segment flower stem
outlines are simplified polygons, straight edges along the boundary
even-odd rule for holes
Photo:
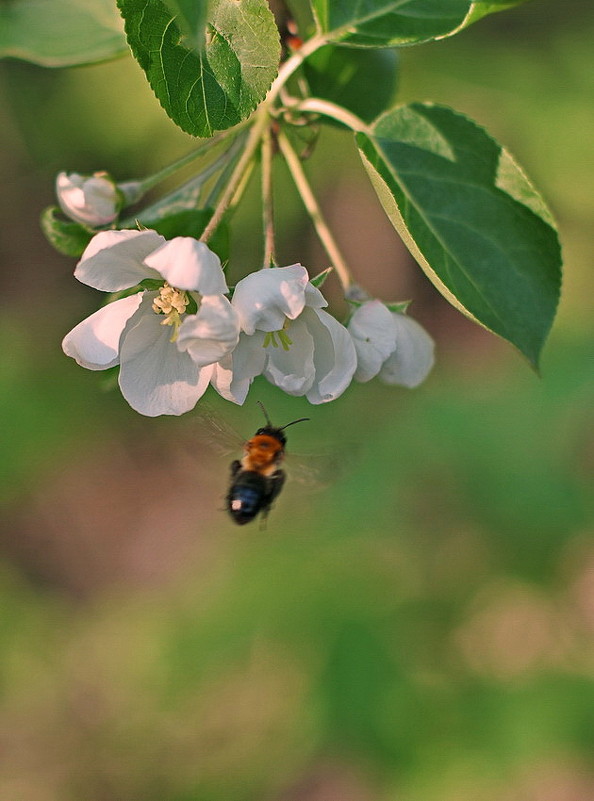
[[[195,150],[182,157],[153,175],[146,178],[139,182],[143,194],[181,169],[191,163],[213,147],[226,139],[229,135],[237,133],[239,126],[235,126],[234,128],[220,133],[204,142]]]
[[[289,78],[301,65],[305,59],[318,49],[327,43],[325,37],[319,36],[313,36],[305,42],[300,49],[293,53],[281,66],[277,76],[272,84],[266,99],[266,102],[270,103],[275,100]]]
[[[331,118],[340,122],[355,132],[371,133],[366,123],[354,114],[346,109],[329,101],[319,98],[311,97],[299,101],[290,107],[290,111],[305,112],[315,112]]]
[[[220,172],[215,183],[211,188],[207,197],[203,204],[204,208],[212,208],[217,202],[232,173],[239,158],[239,153],[245,143],[246,137],[246,133],[242,133],[234,142],[225,155],[228,155],[223,168]]]
[[[288,79],[303,62],[306,58],[326,43],[325,37],[315,36],[305,42],[301,48],[282,64],[265,100],[261,104],[249,121],[251,128],[243,153],[238,161],[226,187],[218,202],[211,219],[201,237],[201,241],[207,243],[236,197],[238,189],[243,186],[244,175],[254,158],[263,136],[269,124],[270,109]]]
[[[136,220],[142,222],[153,221],[162,217],[188,208],[197,206],[204,184],[215,174],[220,171],[224,172],[224,168],[232,161],[241,145],[244,138],[243,132],[235,140],[226,151],[208,165],[199,173],[177,188],[170,193],[159,198],[155,203],[129,218],[125,219],[121,224],[125,227],[133,225]]]
[[[262,188],[262,201],[264,244],[264,253],[263,266],[267,268],[273,266],[277,266],[275,243],[274,222],[272,191],[272,173],[273,145],[270,127],[268,125],[264,132],[262,140],[262,156],[261,160],[262,176],[261,180]]]
[[[258,149],[263,132],[268,124],[268,104],[265,100],[261,105],[254,116],[254,121],[247,140],[245,144],[245,148],[235,167],[227,185],[214,211],[212,218],[201,236],[200,240],[206,244],[220,223],[233,200],[237,189],[241,183],[244,174]]]
[[[319,238],[323,245],[346,292],[353,282],[349,268],[324,218],[321,210],[305,174],[299,158],[293,149],[286,135],[281,132],[278,137],[279,147],[285,159],[299,193],[307,211],[311,218]]]
[[[252,160],[247,167],[241,180],[230,203],[227,211],[227,215],[231,215],[240,203],[244,193],[249,183],[255,164],[254,160]]]

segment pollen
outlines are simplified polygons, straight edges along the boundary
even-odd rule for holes
[[[166,325],[171,326],[173,330],[170,341],[174,342],[177,340],[179,328],[181,324],[181,316],[185,313],[189,300],[188,296],[186,292],[175,288],[166,283],[159,289],[159,294],[153,302],[152,308],[155,313],[165,315],[160,325]]]

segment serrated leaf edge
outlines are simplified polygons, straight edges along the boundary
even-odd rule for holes
[[[452,293],[435,272],[421,251],[409,230],[397,204],[384,179],[369,161],[359,146],[359,153],[365,168],[370,175],[375,174],[386,188],[389,201],[388,206],[393,217],[387,212],[383,198],[378,198],[404,243],[423,270],[446,300],[472,321],[499,338],[512,345],[538,373],[538,360],[551,330],[560,300],[563,274],[560,269],[555,307],[555,312],[552,316],[548,327],[543,333],[542,341],[534,361],[516,344],[481,321]],[[497,143],[501,153],[506,153],[540,200],[547,213],[547,218],[543,217],[517,198],[507,194],[542,220],[554,233],[561,254],[561,248],[556,226],[547,205],[507,149]],[[445,108],[478,128],[491,140],[495,141],[485,128],[464,114],[441,104],[426,102],[413,104],[425,107]],[[358,137],[364,137],[370,142],[386,164],[387,161],[377,139],[364,133],[356,133],[355,138],[358,144]],[[384,117],[409,104],[402,104],[388,110],[374,121],[374,126]],[[495,316],[501,319],[497,311],[493,309]],[[440,238],[432,231],[436,239],[441,242]],[[409,196],[401,183],[403,192]],[[443,249],[447,253],[447,248],[442,244]],[[415,204],[410,198],[411,205]]]

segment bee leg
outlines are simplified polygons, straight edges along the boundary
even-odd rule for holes
[[[231,478],[234,479],[241,467],[241,461],[239,460],[235,460],[231,463],[230,467],[231,473]]]
[[[261,509],[260,526],[260,530],[264,530],[266,527],[267,518],[272,508],[273,503],[280,493],[284,484],[286,476],[285,471],[278,469],[268,479],[268,491]]]
[[[282,470],[278,469],[270,478],[270,489],[267,501],[267,509],[269,510],[274,500],[277,498],[281,491],[286,478],[286,473]]]

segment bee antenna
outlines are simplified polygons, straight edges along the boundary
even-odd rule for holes
[[[261,408],[267,423],[269,427],[272,427],[272,424],[267,412],[262,402],[258,400],[257,402],[258,404]]]
[[[288,427],[297,423],[310,420],[310,418],[300,418],[298,419],[293,421],[285,425],[278,429],[278,430],[282,431]]]

